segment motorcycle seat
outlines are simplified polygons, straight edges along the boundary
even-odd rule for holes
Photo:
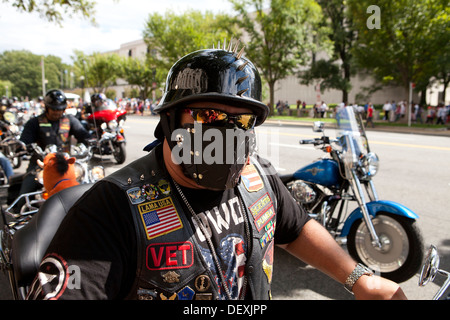
[[[29,286],[35,277],[42,259],[50,243],[60,224],[73,204],[93,185],[91,184],[81,184],[60,191],[46,200],[39,210],[27,225],[17,231],[13,237],[11,254],[15,278],[18,287],[25,287]]]

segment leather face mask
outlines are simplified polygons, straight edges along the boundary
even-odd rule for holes
[[[233,126],[225,127],[208,126],[195,123],[193,124],[185,124],[183,128],[177,129],[172,133],[172,160],[177,164],[181,165],[186,176],[194,180],[198,184],[209,189],[223,190],[235,187],[239,182],[241,173],[248,160],[249,155],[253,154],[255,143],[255,135],[254,130],[245,130],[237,128]]]

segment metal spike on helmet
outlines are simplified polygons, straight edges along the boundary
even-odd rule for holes
[[[226,40],[226,38],[225,38],[222,46],[220,40],[219,40],[217,44],[217,49],[222,49],[222,50],[231,52],[236,56],[236,60],[239,60],[243,56],[245,48],[245,46],[242,47],[238,53],[238,51],[239,45],[240,47],[240,40],[238,39],[233,48],[233,39],[232,37],[227,47]],[[212,48],[212,49],[216,49],[214,42]],[[246,62],[244,66],[240,69],[238,70],[242,70],[248,62]]]

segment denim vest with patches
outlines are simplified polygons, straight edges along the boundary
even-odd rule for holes
[[[160,167],[154,149],[148,154],[104,179],[117,185],[127,194],[137,236],[137,264],[136,277],[131,291],[128,296],[129,299],[196,300],[210,300],[219,298],[221,291],[201,253],[193,229],[185,211],[176,189],[164,168]],[[259,163],[253,158],[251,162],[244,170],[236,192],[241,198],[245,209],[244,218],[248,219],[250,238],[245,265],[246,287],[247,297],[258,300],[271,298],[270,288],[272,277],[274,236],[276,220],[276,197]]]

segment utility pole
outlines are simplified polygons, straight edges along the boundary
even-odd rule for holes
[[[44,58],[45,57],[41,56],[41,61],[42,77],[42,96],[45,96],[46,90],[45,77],[45,73]]]

